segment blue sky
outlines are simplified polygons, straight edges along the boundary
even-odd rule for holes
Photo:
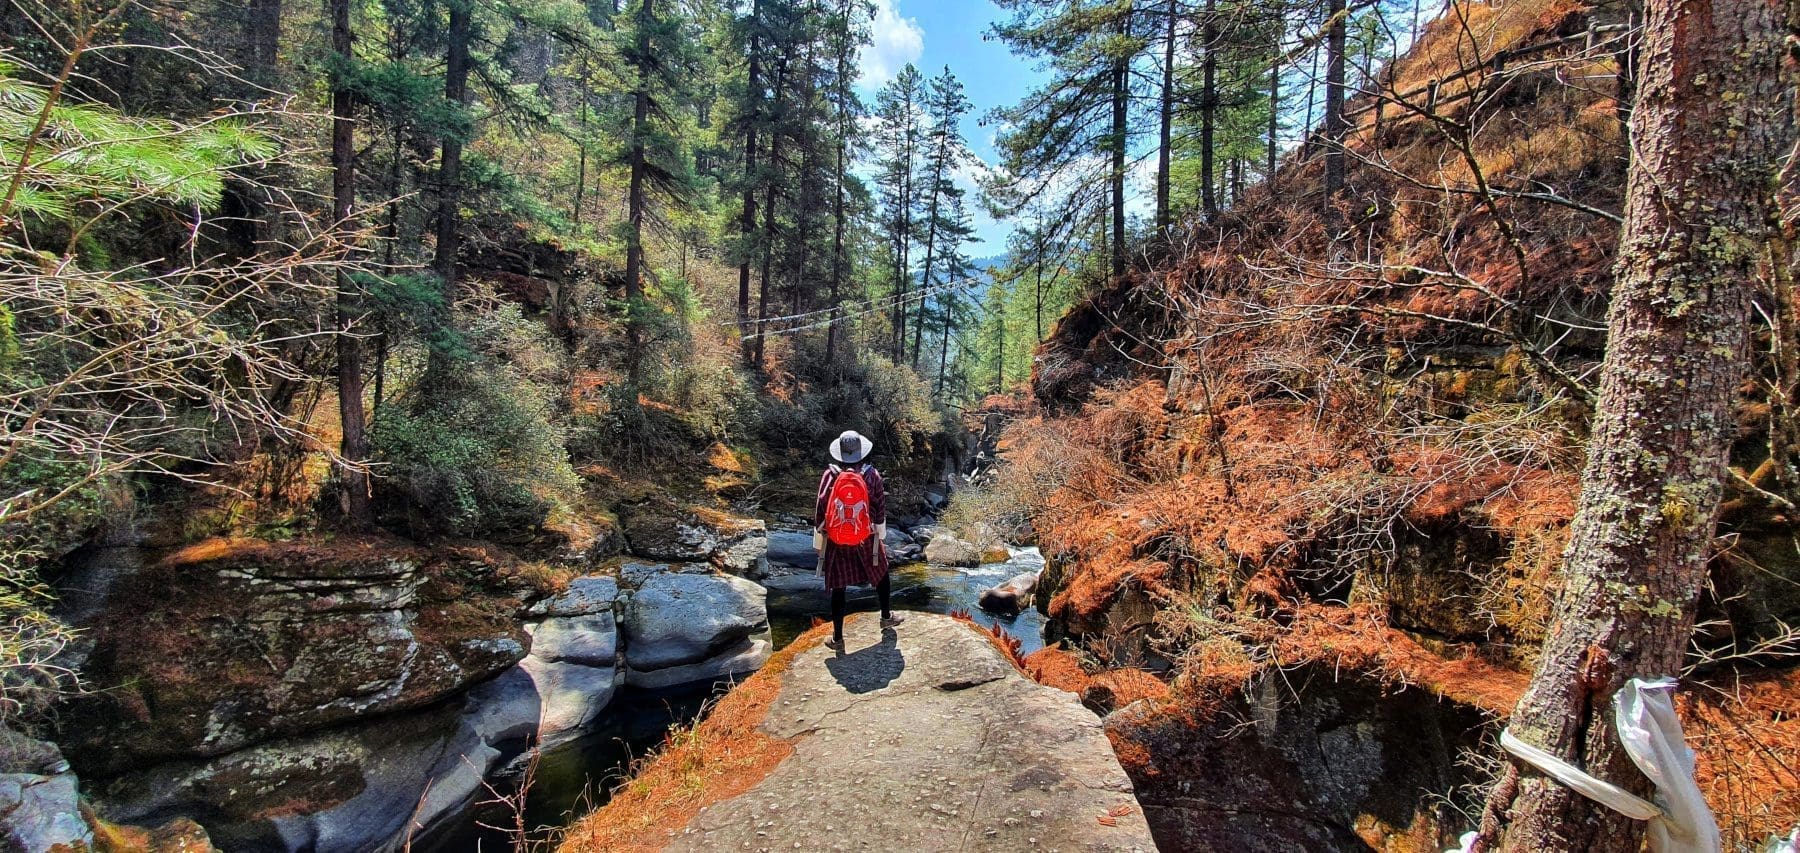
[[[965,135],[975,153],[990,165],[996,158],[992,143],[994,128],[982,126],[981,121],[991,109],[1016,103],[1043,79],[1028,60],[1013,55],[1001,41],[983,39],[991,23],[1005,14],[987,0],[875,0],[876,12],[872,31],[873,43],[863,50],[860,87],[871,101],[874,92],[910,61],[928,77],[938,75],[947,64],[962,83],[975,108],[964,124]],[[972,211],[980,243],[967,249],[972,258],[1003,254],[1010,225],[992,220],[977,208]],[[965,179],[972,194],[975,188]]]

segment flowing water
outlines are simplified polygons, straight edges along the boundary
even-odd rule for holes
[[[918,563],[893,568],[892,592],[894,609],[946,614],[965,610],[982,628],[997,625],[1020,640],[1023,654],[1042,648],[1043,615],[1030,607],[1015,616],[1001,616],[981,611],[977,604],[980,592],[999,585],[1020,572],[1040,572],[1045,562],[1036,547],[1011,550],[1011,560],[972,568],[954,568]],[[808,571],[798,575],[768,580],[768,613],[775,646],[782,647],[810,626],[813,619],[830,619],[829,597],[820,579]],[[850,591],[849,609],[855,612],[875,611],[879,605],[873,589],[855,588]]]
[[[540,838],[552,827],[565,826],[605,802],[609,790],[627,776],[632,761],[654,749],[671,728],[692,723],[727,685],[714,685],[679,693],[655,693],[623,688],[602,714],[603,723],[584,738],[540,754],[524,814],[525,824]],[[998,625],[1019,640],[1022,654],[1042,648],[1043,615],[1029,608],[1012,617],[986,613],[977,606],[979,594],[1022,572],[1039,572],[1045,563],[1037,548],[1010,549],[1010,560],[974,568],[956,568],[916,563],[893,568],[892,605],[895,609],[946,614],[965,611],[982,628]],[[818,619],[830,618],[829,596],[821,579],[809,569],[766,581],[768,615],[774,647],[783,648]],[[420,845],[418,849],[447,853],[454,851],[504,851],[514,849],[508,829],[516,823],[510,807],[495,802],[476,807],[462,827]],[[875,611],[879,606],[872,588],[853,588],[848,602],[852,611]]]

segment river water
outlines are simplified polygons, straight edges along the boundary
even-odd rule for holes
[[[525,822],[541,838],[603,804],[609,790],[625,778],[633,760],[654,750],[671,728],[692,723],[728,684],[676,693],[657,693],[623,688],[605,709],[601,726],[581,739],[541,754],[525,809]],[[1022,572],[1041,571],[1044,560],[1036,548],[1010,549],[1010,560],[974,568],[957,568],[917,563],[893,567],[893,608],[943,614],[965,612],[982,628],[997,625],[1020,640],[1022,654],[1042,648],[1043,615],[1029,608],[1015,616],[999,616],[981,611],[977,604],[980,593]],[[765,581],[769,622],[774,646],[781,649],[818,619],[830,619],[829,598],[818,575],[802,568],[794,574]],[[511,809],[495,802],[475,808],[470,823],[420,847],[438,853],[469,851],[509,851],[515,848],[506,828],[515,824]],[[854,588],[848,601],[852,612],[864,612],[879,609],[873,589]]]

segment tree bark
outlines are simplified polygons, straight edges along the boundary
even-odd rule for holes
[[[1266,179],[1269,183],[1272,195],[1274,191],[1277,164],[1280,102],[1280,81],[1282,57],[1281,46],[1285,38],[1285,18],[1278,13],[1276,17],[1276,32],[1274,42],[1274,53],[1270,67],[1269,98],[1269,113],[1267,137],[1266,166]]]
[[[460,240],[460,189],[463,140],[454,133],[447,133],[441,139],[436,240],[433,268],[440,280],[447,323],[449,306],[454,303],[457,291],[457,256]],[[445,100],[459,109],[466,104],[470,61],[469,47],[472,0],[448,0],[448,25],[446,40]],[[430,366],[440,377],[449,369],[437,347],[433,347],[429,358]]]
[[[1639,97],[1631,121],[1632,151],[1618,277],[1609,311],[1609,338],[1580,502],[1564,557],[1563,588],[1540,665],[1509,723],[1516,735],[1614,783],[1642,793],[1649,786],[1621,749],[1610,717],[1611,696],[1630,678],[1679,675],[1706,574],[1729,444],[1736,430],[1731,406],[1745,367],[1753,298],[1777,209],[1772,199],[1782,161],[1795,144],[1792,68],[1783,64],[1784,9],[1761,0],[1649,0],[1642,36]],[[1482,840],[1505,850],[1637,851],[1645,828],[1522,766],[1512,766],[1489,798]]]
[[[899,225],[896,235],[896,288],[893,323],[895,364],[905,363],[906,306],[904,299],[910,283],[910,248],[912,233],[911,209],[913,200],[912,177],[913,154],[916,144],[915,128],[911,115],[915,106],[909,94],[906,104],[908,117],[903,142],[904,167],[902,171],[899,206]]]
[[[777,233],[776,208],[778,181],[770,180],[765,190],[763,221],[762,248],[756,316],[756,333],[753,362],[759,371],[765,368],[767,323],[772,261]],[[778,62],[772,93],[775,103],[773,113],[777,117],[782,115],[781,101],[786,83],[787,57],[784,53]],[[779,169],[781,133],[778,127],[770,133],[768,165],[772,169]]]
[[[1335,238],[1337,229],[1336,200],[1344,185],[1346,166],[1342,145],[1347,135],[1347,124],[1344,114],[1346,78],[1346,58],[1347,14],[1344,0],[1330,0],[1327,9],[1328,21],[1325,94],[1323,124],[1325,144],[1324,188],[1326,220]]]
[[[650,72],[648,67],[639,67],[638,84],[633,100],[633,118],[629,157],[628,216],[625,277],[627,322],[626,380],[633,394],[640,386],[642,368],[644,311],[644,259],[643,232],[647,201],[646,187],[648,166],[645,139],[650,107]],[[637,13],[637,49],[641,62],[649,62],[650,34],[654,19],[653,0],[641,0]]]
[[[1110,251],[1112,274],[1115,278],[1122,277],[1125,271],[1125,196],[1124,186],[1126,174],[1127,120],[1130,63],[1128,57],[1120,56],[1115,60],[1111,73],[1111,99],[1112,121],[1110,138],[1111,170],[1110,178],[1112,215]],[[1131,9],[1128,5],[1120,18],[1118,26],[1121,35],[1129,37]]]
[[[1165,232],[1171,223],[1170,194],[1172,155],[1172,126],[1175,96],[1175,58],[1177,11],[1177,0],[1168,0],[1165,12],[1164,52],[1159,107],[1159,138],[1155,220],[1158,232]]]
[[[842,32],[838,34],[837,75],[834,81],[839,123],[835,166],[836,180],[833,216],[834,227],[830,289],[830,309],[825,360],[834,386],[840,373],[836,369],[834,360],[838,330],[837,314],[841,304],[841,284],[848,260],[845,254],[846,212],[846,197],[848,177],[848,140],[852,132],[849,88],[851,84],[849,56],[854,44],[851,35],[851,19],[854,0],[845,0],[840,11]]]
[[[919,284],[922,291],[932,285],[932,273],[935,260],[935,243],[940,210],[942,179],[942,171],[945,165],[945,154],[940,141],[940,148],[934,160],[930,188],[931,197],[928,208],[924,263]],[[918,307],[918,315],[915,325],[911,363],[915,370],[919,368],[921,355],[923,328],[925,324],[926,308],[931,299],[921,294]]]
[[[739,267],[737,310],[741,340],[748,340],[751,333],[750,290],[752,251],[751,241],[756,229],[757,122],[761,113],[760,74],[762,0],[756,0],[751,8],[746,91],[746,99],[756,107],[744,120],[743,152],[745,176],[739,227],[739,232],[745,244]],[[746,347],[745,357],[750,357],[751,351]]]
[[[1216,0],[1207,0],[1203,13],[1202,32],[1203,51],[1202,66],[1200,169],[1201,177],[1201,205],[1204,216],[1209,220],[1217,216],[1218,210],[1216,191],[1216,154],[1215,131],[1217,120],[1217,43],[1219,38],[1216,25]]]
[[[345,462],[340,467],[343,513],[351,527],[366,529],[374,525],[371,481],[364,466],[370,456],[365,412],[362,341],[353,328],[360,315],[359,294],[347,273],[340,268],[336,274],[335,318],[336,322],[337,378],[342,439],[339,453]],[[355,195],[354,94],[340,77],[333,81],[332,97],[331,152],[333,196],[333,226],[344,239],[349,239],[354,226],[351,217]],[[332,47],[341,66],[347,66],[352,60],[352,35],[349,0],[328,0]]]

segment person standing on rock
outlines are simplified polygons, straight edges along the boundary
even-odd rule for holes
[[[886,524],[886,496],[882,476],[867,460],[873,442],[854,431],[846,431],[833,441],[828,451],[837,463],[827,466],[820,483],[814,518],[814,548],[820,552],[820,569],[831,597],[834,638],[827,645],[842,652],[844,645],[843,628],[847,605],[846,590],[850,585],[874,585],[878,594],[883,627],[895,626],[904,618],[891,612],[891,586],[885,542]]]

